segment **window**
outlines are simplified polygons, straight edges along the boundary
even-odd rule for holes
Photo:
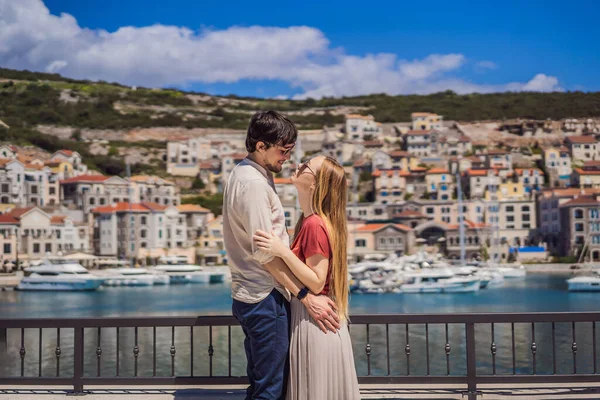
[[[583,236],[577,235],[579,236],[575,236],[575,244],[584,244],[584,236]]]
[[[2,184],[2,192],[7,193],[9,192],[9,185],[7,184]]]
[[[380,238],[379,240],[379,244],[381,245],[385,245],[385,238]]]
[[[147,236],[147,231],[148,230],[145,229],[141,230],[140,234],[141,238],[146,238]]]
[[[530,214],[523,214],[522,216],[522,220],[525,221],[530,221]]]
[[[49,190],[49,194],[51,195],[55,195],[56,193],[56,188],[54,187],[50,187]]]
[[[31,193],[34,194],[38,194],[38,190],[37,186],[31,186]]]
[[[61,238],[61,232],[60,230],[56,230],[56,238],[59,239]]]
[[[506,208],[506,212],[514,212],[514,206],[507,206]]]
[[[94,199],[93,197],[89,199],[89,204],[91,205],[95,205],[95,197]]]
[[[33,253],[39,253],[40,251],[40,244],[38,243],[34,243],[33,246]]]
[[[51,254],[52,250],[52,244],[50,243],[46,243],[45,246],[45,252],[50,252]]]
[[[359,239],[355,240],[355,247],[366,247],[366,240],[362,239]]]
[[[584,230],[584,224],[582,223],[576,223],[575,226],[575,231],[578,232],[583,232]]]
[[[3,246],[3,254],[10,254],[11,252],[11,244],[9,243],[5,243]]]
[[[577,219],[583,219],[584,214],[582,209],[575,209],[574,212],[574,218]]]
[[[426,209],[426,213],[429,214],[434,214],[434,208],[432,207],[427,207]]]
[[[507,222],[514,222],[514,216],[507,216]]]
[[[159,232],[159,238],[162,238],[162,230],[159,230],[158,234]]]

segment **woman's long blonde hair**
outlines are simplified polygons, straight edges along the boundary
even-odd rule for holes
[[[346,218],[347,184],[344,168],[333,158],[325,157],[321,167],[316,176],[315,190],[312,197],[311,205],[312,211],[324,220],[329,238],[332,255],[330,266],[330,293],[336,305],[340,319],[345,320],[348,316],[348,293],[347,250],[347,222]],[[297,235],[302,225],[304,217],[302,213],[295,228],[295,235]]]

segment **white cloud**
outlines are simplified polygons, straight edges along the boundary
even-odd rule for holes
[[[432,54],[422,59],[407,61],[394,54],[382,53],[359,56],[347,54],[341,49],[332,48],[324,33],[314,27],[298,26],[284,28],[256,26],[194,31],[184,27],[157,25],[142,27],[122,27],[116,31],[92,30],[81,27],[73,16],[66,14],[52,15],[41,0],[0,0],[0,66],[11,68],[58,72],[69,77],[115,81],[131,85],[157,87],[175,85],[186,86],[194,82],[213,83],[233,83],[244,79],[285,81],[302,92],[297,98],[367,94],[384,92],[390,94],[415,93],[428,93],[450,89],[460,93],[511,90],[560,90],[557,79],[540,73],[528,82],[499,85],[481,85],[451,77],[468,62],[463,54]]]
[[[497,64],[491,61],[480,61],[475,64],[475,71],[480,73],[485,72],[489,70],[494,70],[498,68]]]
[[[555,77],[544,75],[546,74],[538,74],[532,79],[523,86],[522,90],[527,91],[537,91],[542,92],[559,91],[564,90],[558,86],[558,79]]]

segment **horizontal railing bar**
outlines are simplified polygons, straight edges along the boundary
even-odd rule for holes
[[[158,376],[156,377],[110,377],[104,378],[86,377],[81,380],[85,386],[90,385],[175,385],[221,385],[244,384],[248,384],[247,377],[217,377],[201,376],[195,377],[185,376],[163,377]]]
[[[471,323],[510,323],[553,322],[590,322],[600,320],[600,312],[582,312],[578,313],[564,312],[555,313],[547,312],[542,313],[468,313],[446,314],[392,314],[370,315],[350,315],[351,324],[363,324],[367,323],[374,324],[422,324],[426,323],[437,324],[454,323],[458,324]]]
[[[447,314],[392,314],[370,315],[351,315],[351,324],[420,324],[429,323],[433,324],[456,323],[510,323],[553,322],[587,322],[600,321],[600,312],[562,312],[556,313],[545,312],[541,313],[469,313]],[[154,327],[189,326],[223,326],[238,325],[237,321],[233,316],[222,315],[218,316],[178,317],[142,317],[138,318],[122,317],[49,319],[45,318],[5,319],[0,320],[0,328],[59,328],[126,327]]]
[[[0,377],[0,385],[12,384],[25,385],[60,385],[73,386],[73,377]]]
[[[467,384],[467,376],[419,376],[409,375],[411,376],[359,376],[358,379],[359,384],[414,384],[427,384],[429,383],[434,384],[438,383],[445,384]]]
[[[238,321],[232,316],[221,316],[178,317],[146,317],[140,318],[118,317],[92,318],[76,318],[54,319],[39,318],[21,319],[8,319],[0,320],[0,328],[70,328],[115,327],[161,327],[184,326],[222,326],[239,325]]]
[[[600,376],[592,374],[552,375],[536,375],[525,374],[521,375],[477,375],[477,383],[480,384],[507,383],[558,383],[593,382],[600,382]]]

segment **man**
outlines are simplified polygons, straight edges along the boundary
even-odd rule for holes
[[[322,330],[336,331],[339,325],[333,302],[325,296],[306,295],[306,290],[281,259],[269,255],[257,249],[251,236],[258,230],[275,233],[285,242],[289,243],[283,208],[275,189],[272,173],[279,173],[288,159],[297,139],[297,129],[289,119],[274,111],[257,112],[252,118],[246,136],[246,148],[249,154],[231,173],[224,191],[223,220],[224,240],[232,276],[232,312],[241,325],[245,335],[244,343],[247,359],[247,373],[249,380],[246,399],[279,399],[284,397],[288,366],[289,330],[288,316],[290,295],[303,297],[302,302]]]

